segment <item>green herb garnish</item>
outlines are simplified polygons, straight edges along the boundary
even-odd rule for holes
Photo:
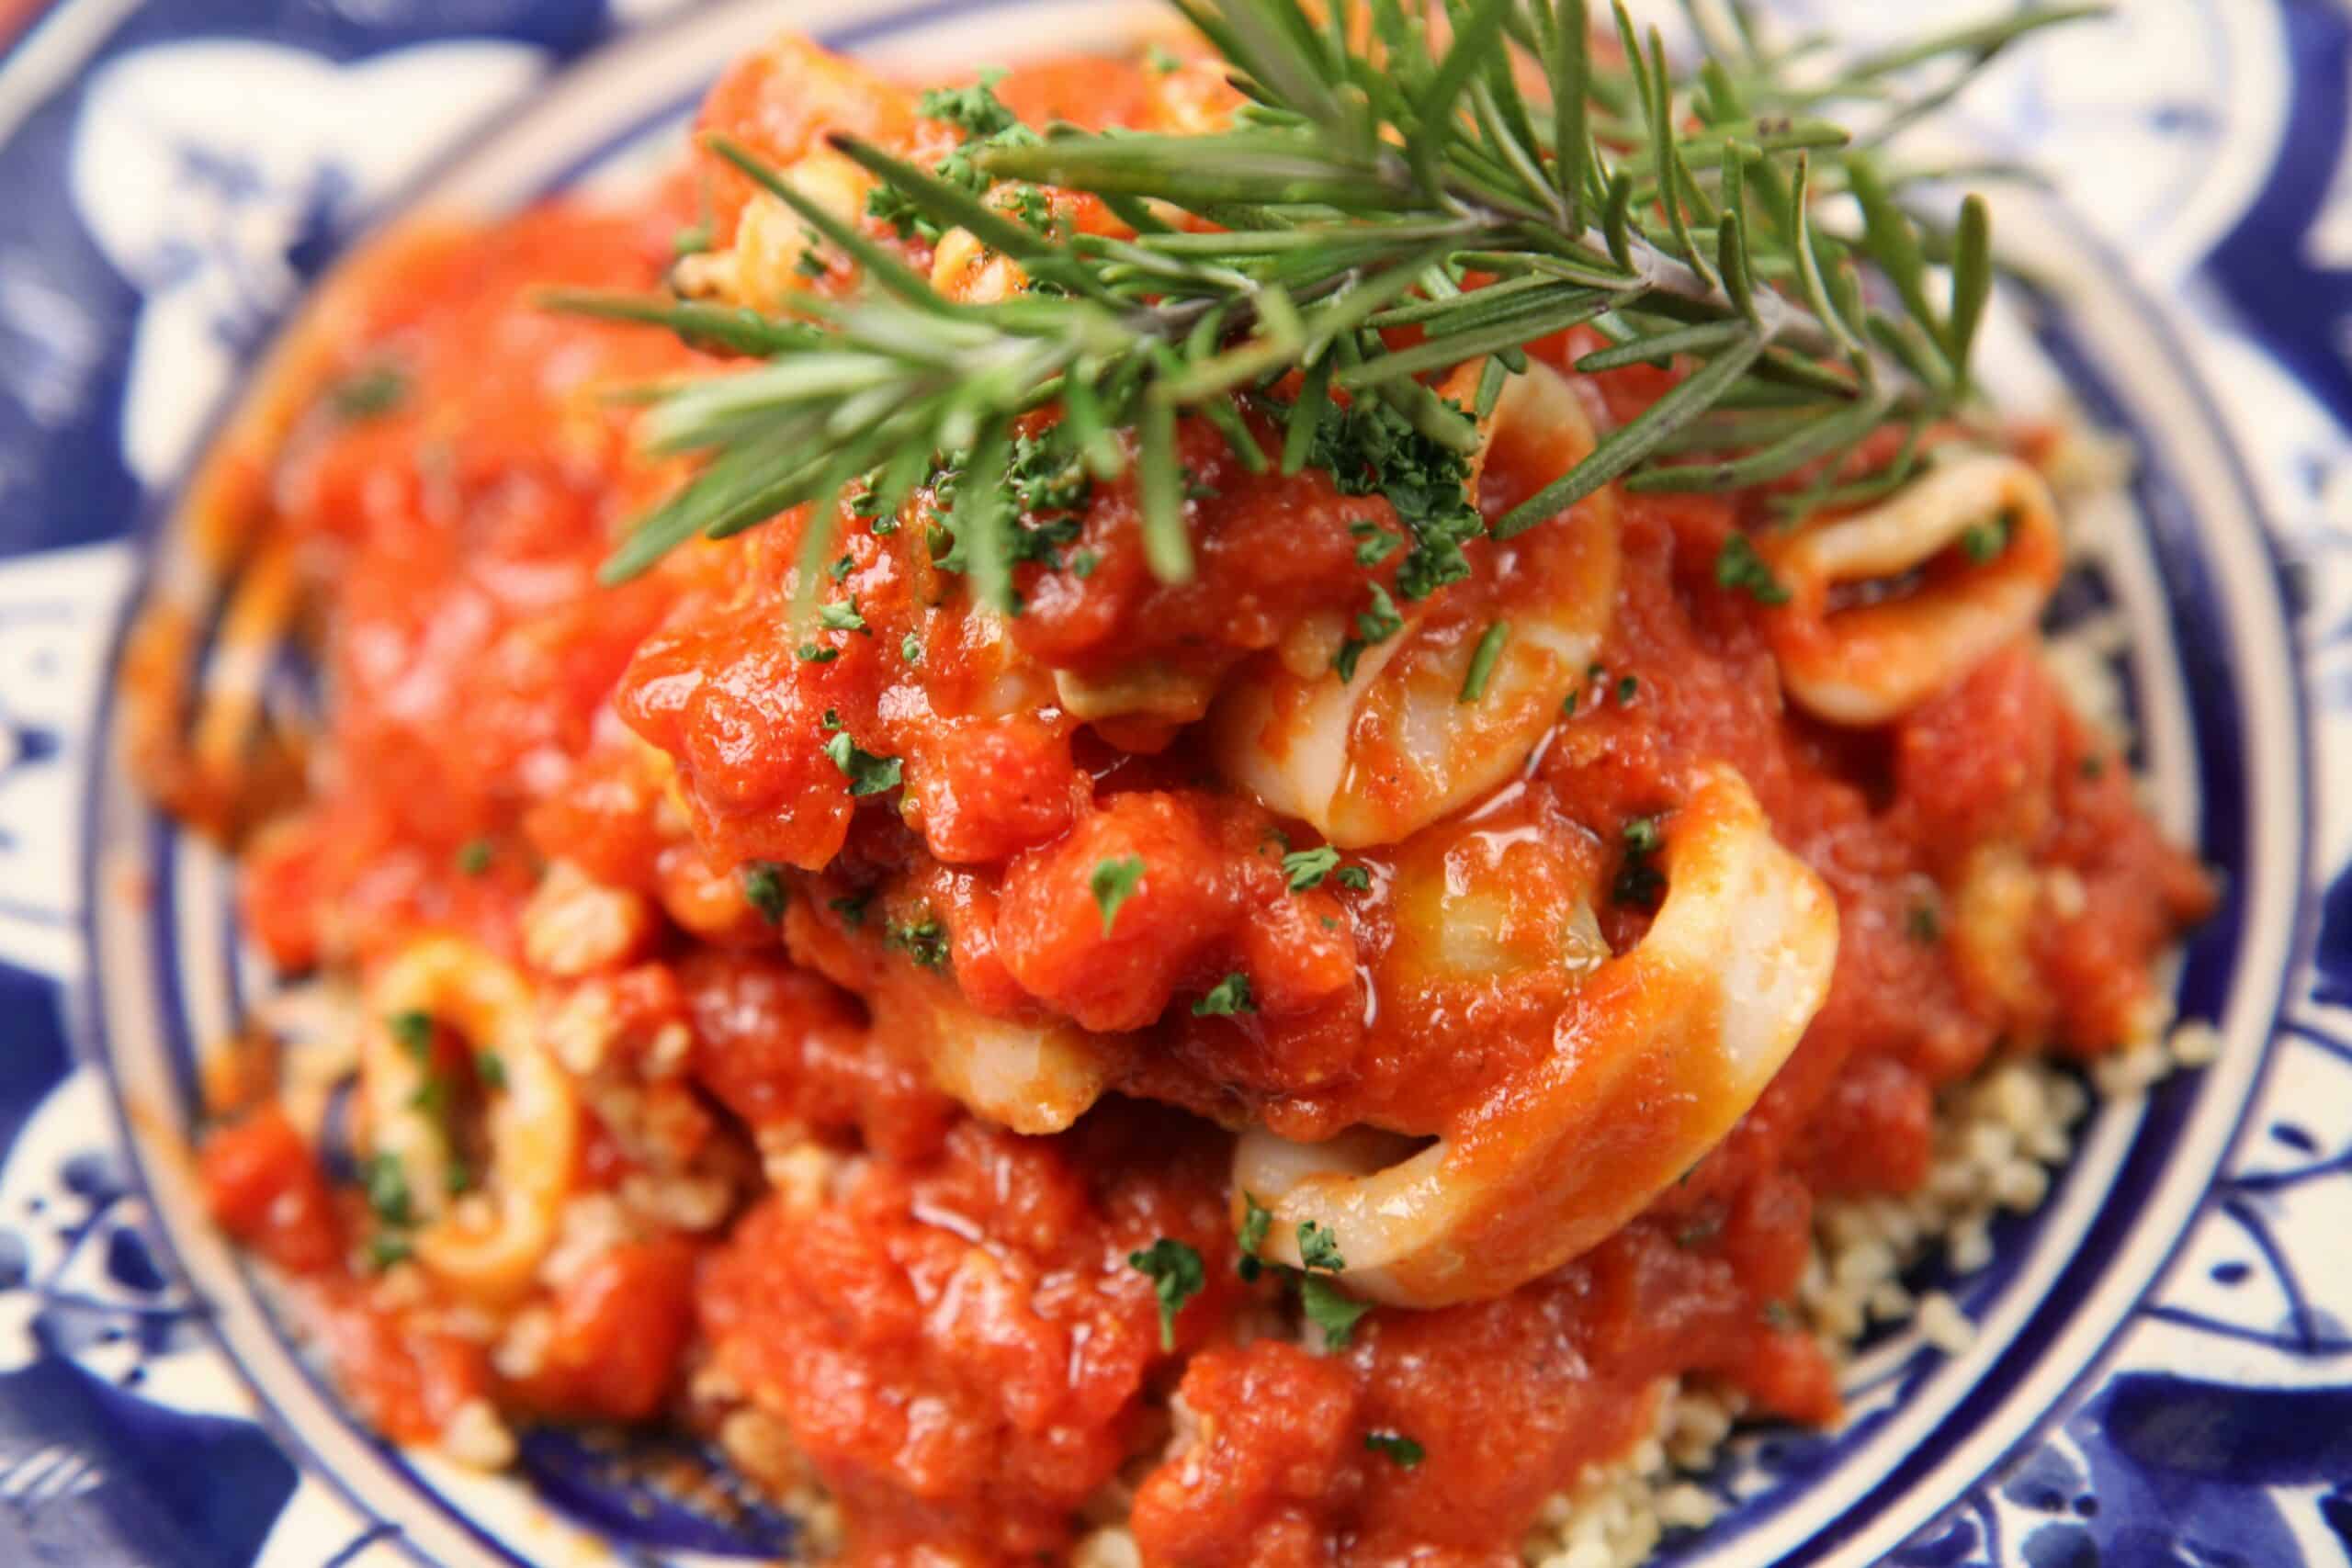
[[[1090,877],[1090,888],[1102,918],[1102,935],[1107,939],[1112,933],[1117,911],[1139,888],[1147,868],[1142,856],[1129,855],[1102,861],[1096,865]]]
[[[981,85],[927,96],[923,107],[964,134],[953,153],[926,169],[847,135],[831,144],[878,177],[869,209],[909,235],[962,228],[1022,267],[1028,288],[989,307],[950,305],[892,251],[822,208],[724,135],[707,141],[864,273],[860,291],[817,322],[665,301],[558,295],[559,307],[651,323],[770,360],[753,372],[664,391],[642,428],[663,449],[707,455],[698,478],[641,522],[606,568],[626,578],[695,534],[729,535],[881,473],[882,512],[893,514],[919,480],[902,456],[967,449],[975,476],[1006,473],[1022,414],[1057,402],[1066,416],[1035,439],[1106,481],[1135,463],[1146,558],[1164,581],[1187,580],[1194,558],[1176,450],[1180,414],[1241,430],[1243,406],[1288,372],[1308,373],[1297,402],[1278,410],[1285,469],[1309,462],[1390,499],[1411,537],[1396,590],[1409,600],[1462,573],[1461,547],[1484,530],[1458,479],[1479,434],[1424,378],[1490,358],[1516,366],[1524,344],[1588,323],[1609,341],[1582,368],[1677,362],[1679,381],[1558,479],[1494,524],[1502,538],[1545,521],[1613,479],[1639,491],[1728,491],[1818,471],[1843,485],[1898,482],[1917,467],[1917,441],[1864,472],[1855,456],[1879,430],[1975,421],[1972,356],[1993,280],[1988,208],[1973,195],[1934,239],[1904,205],[1942,170],[1921,163],[1893,175],[1878,132],[1860,141],[1826,116],[1856,105],[1896,129],[1940,103],[2021,37],[2100,7],[2041,4],[1860,58],[1769,51],[1740,28],[1702,27],[1684,71],[1620,16],[1620,50],[1591,48],[1588,0],[1458,0],[1442,48],[1399,7],[1361,41],[1318,25],[1293,0],[1184,0],[1185,10],[1253,101],[1232,130],[1205,136],[1031,131]],[[1027,184],[1091,192],[1133,220],[1132,240],[1041,231],[997,197]],[[981,594],[1009,610],[1012,512],[994,483],[955,525]],[[1261,466],[1271,456],[1243,438],[1236,456]],[[1464,290],[1473,269],[1498,281]]]
[[[902,782],[901,759],[869,752],[857,746],[846,731],[837,730],[825,744],[824,751],[849,782],[852,797],[872,796],[899,786]]]
[[[366,1160],[362,1172],[363,1189],[369,1210],[379,1224],[389,1226],[405,1226],[413,1221],[413,1200],[406,1176],[399,1159],[390,1152],[378,1152]]]
[[[1236,1270],[1244,1281],[1255,1281],[1265,1268],[1259,1255],[1271,1225],[1272,1213],[1245,1190],[1242,1194],[1245,1215],[1238,1232],[1238,1258]]]
[[[753,862],[739,869],[739,882],[746,902],[767,924],[774,926],[781,923],[789,893],[777,867],[770,863]]]
[[[1298,1277],[1299,1298],[1306,1320],[1323,1331],[1325,1348],[1334,1350],[1347,1348],[1355,1324],[1371,1310],[1370,1303],[1360,1302],[1345,1294],[1328,1276],[1308,1272]]]
[[[1392,598],[1378,582],[1370,585],[1371,605],[1354,617],[1354,635],[1345,640],[1332,662],[1343,682],[1352,682],[1362,655],[1371,646],[1388,637],[1402,628],[1404,621]]]
[[[951,959],[950,941],[945,927],[933,915],[927,912],[918,919],[889,923],[885,930],[885,943],[905,952],[913,962],[925,968],[944,969]]]
[[[1290,890],[1295,892],[1309,890],[1319,886],[1328,875],[1339,867],[1341,855],[1336,848],[1328,845],[1286,853],[1280,862]]]
[[[1718,553],[1714,568],[1715,583],[1727,590],[1744,590],[1758,604],[1770,607],[1787,604],[1791,592],[1777,578],[1746,535],[1736,530],[1727,536]]]
[[[1195,1017],[1226,1016],[1256,1011],[1247,974],[1237,971],[1227,975],[1212,989],[1193,1003],[1191,1010]]]
[[[398,411],[407,402],[412,388],[407,374],[396,367],[381,364],[356,374],[337,384],[328,396],[334,413],[345,421],[356,422],[381,417]]]
[[[435,1034],[435,1024],[431,1015],[422,1010],[411,1010],[388,1015],[386,1023],[395,1041],[414,1061],[423,1064],[430,1061]]]
[[[1159,1312],[1162,1350],[1174,1349],[1174,1320],[1184,1305],[1204,1287],[1205,1272],[1200,1253],[1188,1244],[1160,1236],[1149,1248],[1130,1253],[1128,1263],[1153,1281]]]

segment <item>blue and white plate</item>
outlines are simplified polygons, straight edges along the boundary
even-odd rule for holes
[[[695,1513],[638,1485],[612,1453],[558,1431],[526,1438],[522,1482],[478,1478],[379,1444],[351,1420],[285,1339],[245,1266],[202,1224],[183,1170],[193,1043],[220,1034],[246,984],[217,856],[154,818],[107,764],[110,667],[152,532],[226,399],[304,288],[377,214],[419,197],[495,210],[566,182],[628,179],[725,60],[783,24],[909,67],[1000,59],[1031,38],[1061,51],[1122,36],[1133,12],[1107,0],[745,0],[702,8],[627,0],[62,0],[0,62],[0,1563],[327,1565],[597,1561],[684,1563],[789,1556],[793,1522],[755,1506]],[[2044,1208],[1997,1231],[1991,1266],[1945,1280],[1977,1330],[1950,1357],[1905,1334],[1873,1340],[1849,1369],[1850,1424],[1835,1435],[1748,1434],[1707,1480],[1730,1510],[1713,1529],[1668,1540],[1677,1562],[2287,1568],[2352,1562],[2352,12],[2339,0],[2132,0],[2118,19],[2053,38],[1970,90],[1945,129],[2053,172],[2060,194],[2010,202],[2002,233],[2050,287],[2007,302],[1996,365],[2024,398],[2063,386],[2137,453],[2109,552],[2061,609],[2121,626],[2120,675],[2159,812],[2227,874],[2228,902],[2185,954],[2181,1007],[2222,1030],[2219,1061],[2098,1110]],[[1781,0],[1791,23],[1867,42],[1982,10],[1981,0]]]

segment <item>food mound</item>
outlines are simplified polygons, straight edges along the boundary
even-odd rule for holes
[[[2121,738],[2071,701],[2037,625],[2065,565],[2055,426],[1935,427],[1902,484],[1838,490],[1819,466],[1721,490],[1603,484],[1553,508],[1546,491],[1690,378],[1689,359],[1611,355],[1603,321],[1414,371],[1416,403],[1359,393],[1361,362],[1276,373],[1153,435],[1114,424],[1075,459],[1045,399],[980,442],[920,451],[903,486],[866,478],[609,571],[614,548],[712,459],[649,434],[648,386],[689,398],[718,425],[803,368],[765,350],[868,288],[883,256],[960,310],[1048,298],[1050,275],[910,205],[853,148],[963,179],[989,143],[1046,147],[1057,125],[1185,136],[1231,123],[1243,97],[1202,51],[1051,62],[924,94],[786,37],[733,65],[709,96],[684,166],[627,200],[560,198],[504,220],[411,221],[351,261],[284,346],[193,491],[179,547],[237,585],[223,637],[303,629],[327,695],[308,726],[275,709],[251,670],[187,689],[194,613],[157,604],[132,644],[133,761],[167,805],[237,845],[243,928],[287,985],[208,1066],[199,1172],[212,1213],[283,1277],[287,1307],[359,1415],[388,1437],[497,1467],[528,1422],[664,1423],[701,1435],[856,1563],[1490,1563],[1562,1539],[1565,1495],[1660,1433],[1678,1390],[1758,1418],[1835,1422],[1837,1330],[1801,1300],[1827,1205],[1919,1192],[1961,1087],[1999,1063],[2105,1053],[2163,1025],[2154,965],[2211,891],[2143,813]],[[988,210],[1072,243],[1215,231],[1149,199],[978,175]],[[1423,328],[1393,300],[1361,352],[1410,354]],[[549,297],[663,299],[673,329]],[[843,371],[841,415],[887,413]],[[1905,434],[1889,426],[1851,460],[1885,465]],[[1464,290],[1513,289],[1471,264]]]

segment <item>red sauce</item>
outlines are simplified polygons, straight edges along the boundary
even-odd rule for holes
[[[355,417],[322,387],[258,491],[320,588],[334,699],[315,794],[246,848],[248,924],[288,966],[366,962],[424,929],[462,932],[519,962],[522,912],[547,859],[656,900],[667,924],[611,973],[537,976],[554,1002],[593,996],[621,1018],[629,1072],[675,1027],[691,1041],[679,1074],[648,1094],[695,1158],[741,1170],[796,1142],[836,1166],[820,1191],[771,1193],[714,1233],[633,1235],[532,1298],[550,1326],[537,1369],[511,1384],[432,1312],[391,1307],[349,1257],[365,1219],[275,1107],[216,1128],[201,1152],[206,1200],[229,1232],[301,1279],[326,1351],[364,1416],[400,1439],[425,1439],[478,1394],[568,1416],[646,1419],[680,1405],[685,1368],[706,1359],[790,1437],[850,1515],[855,1562],[1025,1562],[1069,1544],[1087,1498],[1136,1466],[1135,1533],[1153,1565],[1508,1562],[1541,1500],[1645,1430],[1660,1376],[1722,1379],[1770,1414],[1834,1419],[1835,1384],[1814,1342],[1782,1325],[1818,1194],[1906,1191],[1926,1175],[1934,1092],[2007,1045],[2093,1054],[2122,1039],[2149,996],[2151,961],[2211,899],[2207,880],[2137,810],[2127,776],[2020,644],[1882,732],[1833,732],[1785,705],[1756,602],[1713,581],[1734,502],[1623,499],[1620,595],[1598,666],[1526,774],[1453,838],[1348,855],[1363,876],[1294,892],[1281,858],[1314,837],[1218,784],[1186,723],[1245,660],[1351,615],[1397,564],[1360,562],[1355,525],[1398,526],[1385,501],[1340,495],[1324,475],[1250,476],[1209,429],[1186,426],[1198,575],[1170,587],[1147,570],[1130,484],[1097,485],[1051,559],[1023,565],[1009,637],[968,613],[921,527],[848,516],[828,587],[864,624],[816,632],[793,617],[797,515],[614,590],[593,579],[622,525],[679,475],[636,455],[613,389],[694,366],[664,335],[542,312],[537,288],[652,288],[704,196],[683,181],[636,218],[555,206],[376,269],[345,305],[334,373],[396,367],[406,391],[390,409]],[[1476,995],[1371,986],[1398,945],[1395,885],[1414,856],[1558,908],[1618,871],[1628,821],[1675,808],[1694,764],[1728,761],[1837,898],[1841,933],[1830,998],[1758,1104],[1693,1174],[1596,1250],[1500,1299],[1433,1312],[1374,1311],[1329,1353],[1283,1337],[1283,1286],[1236,1278],[1226,1130],[1252,1120],[1305,1139],[1365,1122],[1416,1135],[1463,1124],[1551,1047],[1565,992],[1532,962]],[[1116,1095],[1062,1134],[1024,1139],[965,1115],[875,1016],[947,984],[982,1014],[1106,1032]],[[949,135],[904,93],[787,40],[746,59],[711,94],[702,121],[787,164],[839,129],[921,152]],[[1979,856],[1999,852],[2080,894],[2030,926],[2017,971],[1987,978],[1958,956],[1951,903]],[[1156,125],[1182,107],[1138,67],[1093,61],[1015,73],[1005,101],[1082,121]],[[1163,1237],[1198,1248],[1206,1278],[1164,1345],[1151,1283],[1128,1259]],[[582,1184],[611,1192],[650,1167],[590,1094]],[[903,787],[862,798],[825,748],[838,736],[903,766]],[[1088,724],[1087,691],[1148,682],[1160,713]],[[1672,384],[1646,368],[1600,378],[1599,398],[1623,420]],[[752,862],[791,867],[781,917],[754,908],[739,873]],[[704,163],[718,240],[733,234],[749,187]],[[1621,951],[1647,929],[1643,900],[1600,900],[1601,933]],[[1148,868],[1107,921],[1092,877],[1131,856]],[[1238,975],[1253,1010],[1197,1014],[1192,1003]],[[1365,1444],[1372,1435],[1409,1436],[1418,1464]]]
[[[700,1312],[719,1364],[760,1406],[782,1414],[814,1469],[860,1519],[859,1551],[869,1562],[921,1560],[895,1554],[925,1544],[1017,1558],[1068,1546],[1074,1509],[1114,1473],[1141,1438],[1146,1382],[1169,1362],[1149,1282],[1125,1261],[1163,1236],[1193,1244],[1206,1261],[1207,1290],[1175,1320],[1179,1350],[1206,1343],[1238,1290],[1224,1196],[1221,1141],[1182,1118],[1137,1107],[1107,1107],[1076,1132],[1057,1139],[1024,1139],[969,1120],[958,1123],[934,1159],[860,1163],[841,1174],[842,1197],[810,1210],[776,1196],[751,1213],[704,1275]]]

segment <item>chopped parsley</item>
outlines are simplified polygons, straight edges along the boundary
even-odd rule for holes
[[[1327,845],[1284,854],[1281,863],[1290,890],[1295,892],[1310,890],[1319,886],[1329,874],[1338,868],[1340,857],[1338,849]]]
[[[1090,878],[1090,888],[1102,918],[1102,936],[1111,936],[1118,909],[1138,890],[1146,871],[1146,863],[1139,854],[1102,860],[1094,868]]]
[[[1639,684],[1635,676],[1630,673],[1620,676],[1616,683],[1615,696],[1620,707],[1631,706],[1638,694]]]
[[[414,1249],[406,1235],[388,1231],[379,1231],[369,1238],[367,1255],[369,1267],[380,1272],[412,1258]]]
[[[1347,1296],[1329,1276],[1342,1272],[1346,1266],[1334,1232],[1309,1220],[1301,1223],[1297,1233],[1304,1270],[1297,1279],[1302,1309],[1307,1320],[1322,1330],[1326,1349],[1346,1348],[1355,1324],[1370,1310],[1370,1305]]]
[[[474,1064],[477,1077],[483,1087],[493,1091],[503,1091],[508,1087],[508,1079],[503,1057],[494,1052],[484,1051],[475,1054]]]
[[[1983,565],[1990,562],[2005,551],[2010,542],[2018,520],[2015,512],[2004,510],[1992,523],[1971,525],[1961,534],[1960,542],[1962,552],[1973,564]]]
[[[800,276],[814,281],[822,279],[828,276],[830,265],[815,243],[804,245],[794,264],[795,271]]]
[[[1359,542],[1355,554],[1357,564],[1367,569],[1374,568],[1404,543],[1402,536],[1370,521],[1359,521],[1350,525],[1350,532]]]
[[[870,636],[871,630],[859,609],[856,595],[853,594],[845,601],[829,602],[820,607],[820,624],[827,630],[861,633]]]
[[[1389,404],[1363,398],[1345,407],[1326,409],[1310,443],[1307,464],[1327,471],[1341,494],[1379,494],[1388,501],[1406,529],[1411,547],[1396,575],[1397,592],[1414,601],[1470,574],[1463,545],[1485,533],[1485,523],[1468,491],[1469,458],[1424,434]]]
[[[410,1010],[388,1015],[386,1023],[395,1041],[412,1058],[421,1064],[429,1061],[435,1039],[435,1023],[431,1015],[422,1010]]]
[[[1024,513],[1047,514],[1074,512],[1084,507],[1091,495],[1094,479],[1078,457],[1045,439],[1022,434],[1012,439],[1004,476],[1005,484],[1020,509]]]
[[[1788,589],[1777,578],[1747,535],[1735,529],[1724,541],[1714,564],[1714,578],[1718,586],[1726,590],[1744,590],[1758,604],[1775,606],[1786,604],[1791,596]]]
[[[1082,581],[1091,579],[1100,563],[1099,552],[1091,547],[1077,550],[1069,558],[1069,568],[1074,576]]]
[[[884,793],[902,784],[901,759],[871,753],[857,746],[848,734],[836,728],[836,732],[824,747],[827,755],[848,781],[852,797],[865,797]]]
[[[933,88],[922,93],[918,110],[923,117],[946,121],[970,138],[998,134],[1019,124],[1017,117],[997,98],[992,88],[1007,74],[1001,67],[980,70],[975,84],[960,88]]]
[[[840,655],[840,649],[829,646],[805,641],[797,648],[796,656],[799,660],[813,663],[828,663],[837,660]]]
[[[1147,49],[1147,63],[1154,73],[1164,75],[1173,73],[1181,68],[1181,62],[1176,56],[1160,45],[1153,44]]]
[[[1617,903],[1634,908],[1648,908],[1656,905],[1667,881],[1653,861],[1663,841],[1658,821],[1655,817],[1637,817],[1627,819],[1623,829],[1623,857],[1611,893]]]
[[[1420,1443],[1403,1434],[1391,1431],[1371,1431],[1366,1433],[1363,1445],[1366,1450],[1383,1454],[1402,1468],[1410,1469],[1418,1466],[1425,1457],[1425,1449]]]
[[[1087,503],[1094,479],[1079,460],[1040,438],[1019,434],[1012,439],[1002,480],[1013,502],[1017,519],[1006,541],[1012,563],[1037,563],[1055,570],[1061,566],[1060,551],[1081,536],[1082,525],[1074,513]],[[943,570],[960,573],[968,570],[968,553],[952,527],[938,520],[927,534],[933,563]],[[933,502],[940,508],[952,509],[969,454],[957,450],[936,464],[930,479]]]
[[[918,109],[926,118],[946,121],[964,133],[964,141],[933,166],[933,174],[976,197],[987,195],[993,182],[975,163],[973,153],[986,148],[1036,144],[1041,139],[996,97],[992,85],[1004,75],[1001,70],[983,71],[976,84],[963,88],[936,89],[924,93]],[[885,180],[868,194],[866,213],[890,224],[900,238],[919,237],[935,244],[942,231],[904,192]],[[1046,227],[1016,197],[1014,213],[1042,229]]]
[[[366,1161],[362,1173],[363,1188],[369,1210],[379,1224],[389,1226],[404,1226],[412,1223],[413,1216],[413,1196],[403,1169],[397,1156],[389,1152],[377,1152]]]
[[[780,923],[787,902],[788,890],[775,865],[763,862],[753,862],[739,869],[739,881],[746,901],[771,927]]]
[[[1252,1194],[1243,1191],[1243,1219],[1237,1235],[1239,1250],[1237,1270],[1244,1281],[1254,1281],[1269,1271],[1295,1285],[1304,1317],[1322,1331],[1327,1350],[1346,1348],[1355,1324],[1372,1308],[1349,1297],[1330,1277],[1344,1270],[1345,1263],[1334,1233],[1313,1221],[1303,1222],[1297,1229],[1303,1268],[1267,1263],[1258,1256],[1271,1227],[1272,1215]]]
[[[950,941],[945,927],[927,910],[919,920],[890,922],[886,929],[885,939],[888,945],[902,950],[918,964],[925,968],[939,969],[945,967],[951,956]]]
[[[335,386],[328,396],[334,414],[345,421],[356,422],[380,417],[397,412],[408,400],[412,387],[408,376],[395,366],[379,365],[351,376]]]
[[[1174,1349],[1174,1324],[1177,1314],[1205,1285],[1205,1272],[1200,1253],[1190,1245],[1163,1236],[1156,1240],[1150,1247],[1129,1254],[1129,1265],[1153,1280],[1159,1318],[1161,1348],[1166,1351]]]
[[[1334,659],[1333,666],[1345,682],[1353,681],[1361,655],[1371,646],[1388,637],[1402,628],[1403,619],[1389,593],[1378,582],[1370,584],[1371,605],[1354,617],[1354,635],[1345,641]]]
[[[1244,973],[1237,971],[1229,974],[1207,993],[1193,1004],[1192,1012],[1195,1017],[1226,1016],[1256,1011],[1248,977]]]
[[[458,868],[462,874],[471,877],[479,877],[488,871],[493,856],[493,847],[488,839],[479,837],[469,840],[459,848],[456,857]]]
[[[1906,917],[1906,933],[1912,941],[1924,944],[1932,944],[1940,940],[1941,931],[1940,918],[1933,906],[1925,902],[1911,907]]]
[[[1334,880],[1342,886],[1356,891],[1367,890],[1371,885],[1371,874],[1368,869],[1361,865],[1351,864],[1340,867],[1334,874]]]
[[[1301,1222],[1297,1233],[1303,1264],[1309,1270],[1319,1269],[1334,1273],[1344,1271],[1346,1265],[1333,1231],[1313,1221]]]
[[[1323,1332],[1325,1348],[1332,1351],[1348,1348],[1354,1325],[1371,1310],[1370,1304],[1351,1299],[1330,1279],[1318,1273],[1301,1274],[1298,1280],[1301,1304],[1306,1319]]]
[[[1027,184],[1017,184],[1008,187],[1004,207],[1029,227],[1042,234],[1054,234],[1057,218],[1051,198],[1042,187]]]
[[[1462,704],[1475,704],[1484,696],[1494,669],[1510,636],[1509,622],[1498,620],[1488,626],[1476,646],[1459,695]]]
[[[833,561],[828,570],[828,576],[836,583],[843,581],[854,567],[854,557],[849,553],[845,552]],[[854,613],[854,596],[852,597],[852,608]]]
[[[827,907],[851,927],[863,927],[874,894],[869,890],[850,896],[838,897],[829,900]]]
[[[910,632],[903,637],[900,647],[902,658],[909,664],[920,663],[923,650],[922,641],[916,634]]]
[[[714,245],[714,237],[708,222],[699,222],[681,227],[673,237],[673,255],[680,259],[709,251]]]
[[[1272,1213],[1246,1190],[1242,1194],[1245,1216],[1238,1232],[1239,1255],[1236,1269],[1244,1281],[1254,1281],[1263,1272],[1264,1265],[1259,1255],[1271,1226]]]

